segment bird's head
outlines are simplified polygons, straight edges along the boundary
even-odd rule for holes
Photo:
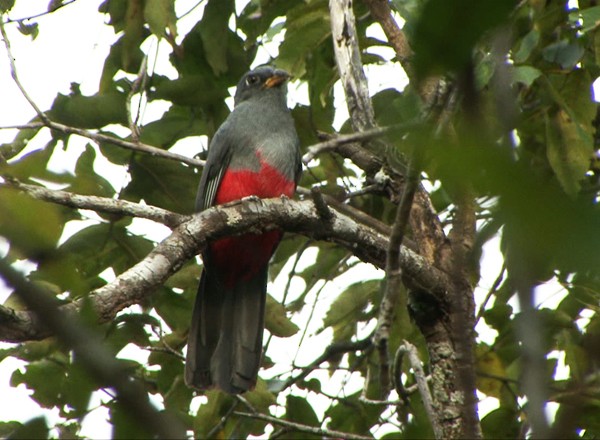
[[[244,74],[237,86],[235,97],[235,105],[248,100],[274,94],[285,101],[287,92],[285,85],[290,76],[286,71],[267,65],[262,65]]]

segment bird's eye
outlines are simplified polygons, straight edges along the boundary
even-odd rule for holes
[[[249,75],[246,79],[246,84],[250,86],[257,84],[259,81],[259,77],[255,75]]]

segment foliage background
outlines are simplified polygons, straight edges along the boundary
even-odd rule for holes
[[[415,147],[423,150],[423,173],[433,204],[447,233],[456,222],[457,206],[466,185],[477,210],[477,231],[466,269],[473,285],[479,281],[478,265],[484,245],[501,233],[504,262],[498,262],[498,280],[489,288],[490,300],[479,304],[478,317],[497,333],[476,347],[479,392],[498,399],[498,407],[480,421],[484,436],[511,438],[526,435],[531,427],[519,342],[525,324],[533,316],[543,364],[531,364],[544,383],[542,399],[557,410],[548,427],[571,437],[598,437],[598,259],[599,255],[597,109],[590,87],[598,75],[597,25],[600,9],[593,1],[549,2],[394,0],[390,7],[407,22],[403,29],[416,54],[411,61],[411,84],[404,90],[405,76],[385,79],[397,87],[383,90],[371,97],[379,126],[419,120],[411,131],[385,139],[394,147],[382,156],[387,165],[400,168]],[[272,41],[279,45],[275,63],[295,76],[294,86],[308,98],[292,109],[304,147],[315,144],[346,114],[332,93],[338,77],[331,38],[328,1],[253,1],[238,9],[233,1],[205,1],[189,16],[168,1],[110,1],[99,8],[116,35],[104,60],[96,90],[82,92],[76,83],[44,110],[51,121],[193,156],[229,113],[225,102],[238,79],[254,62],[259,49]],[[0,146],[3,182],[0,187],[0,233],[8,245],[4,260],[22,267],[24,260],[36,263],[27,278],[67,302],[85,297],[143,259],[155,245],[138,219],[44,203],[9,187],[10,179],[75,193],[148,204],[182,214],[191,213],[200,168],[121,148],[109,142],[91,142],[77,149],[75,136],[37,126],[20,129],[14,140]],[[292,385],[287,383],[332,343],[358,343],[372,334],[385,288],[382,271],[356,278],[365,268],[347,248],[290,233],[272,261],[273,294],[285,307],[271,301],[266,318],[270,335],[265,368],[289,342],[305,338],[300,357],[263,370],[263,381],[246,398],[255,411],[297,423],[366,436],[413,438],[433,435],[419,393],[409,394],[406,406],[395,392],[380,396],[376,352],[357,349],[332,354],[321,367],[344,385],[334,394],[326,374],[312,374]],[[215,393],[195,400],[182,381],[182,351],[200,266],[193,259],[137,306],[122,312],[111,322],[94,326],[108,349],[163,407],[199,437],[263,435],[265,429],[284,437],[298,435],[273,423],[236,413],[248,409],[233,398]],[[77,437],[92,394],[101,388],[58,340],[51,338],[14,344],[0,353],[27,362],[11,375],[12,386],[25,385],[39,405],[61,415],[52,436]],[[396,207],[368,173],[337,153],[326,153],[310,163],[301,183],[305,188],[320,183],[323,192],[343,200],[377,220],[393,225]],[[374,20],[365,2],[353,4],[364,66],[389,66],[393,62],[372,49],[390,44],[366,34]],[[444,77],[454,91],[441,107],[446,114],[442,131],[433,122],[419,87],[428,75]],[[101,405],[107,409],[115,438],[148,434],[106,390]],[[389,338],[392,353],[405,338],[415,345],[427,366],[428,343],[401,307]],[[569,292],[557,305],[526,315],[528,292],[551,278]],[[47,436],[49,427],[41,418],[25,423],[4,421],[2,434]],[[35,25],[37,19],[9,23],[10,13],[3,18],[11,37],[45,39]],[[160,38],[161,49],[170,46],[170,71],[155,71],[151,63]],[[140,99],[148,113],[165,111],[160,117],[142,118],[138,140],[131,118]],[[48,165],[66,152],[75,165],[68,173]],[[141,362],[122,350],[131,343],[149,355]],[[150,58],[146,83],[135,85],[146,53]],[[65,225],[84,220],[83,229],[65,235]],[[17,310],[23,307],[14,294],[3,305]],[[314,309],[325,318],[306,330]],[[406,366],[402,378],[411,386],[415,379]],[[189,26],[181,25],[189,17],[199,17]],[[557,359],[565,361],[557,377]],[[514,308],[520,291],[522,308]],[[16,37],[17,25],[26,37]],[[350,132],[349,121],[339,131]]]

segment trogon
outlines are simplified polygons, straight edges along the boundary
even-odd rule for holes
[[[208,246],[202,255],[204,265],[193,311],[186,358],[185,380],[188,385],[199,390],[217,388],[234,395],[253,388],[256,382],[261,360],[266,296],[268,263],[282,237],[282,231],[275,230],[261,234],[250,233],[235,237],[219,239]],[[201,176],[196,202],[196,211],[202,211],[212,206],[251,196],[264,198],[294,195],[301,171],[299,140],[290,111],[287,106],[287,72],[268,66],[260,66],[246,73],[237,85],[233,110],[216,132],[210,144],[206,164]]]

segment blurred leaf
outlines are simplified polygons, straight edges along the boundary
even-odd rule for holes
[[[16,440],[45,439],[49,438],[50,433],[45,416],[39,416],[33,418],[22,424],[19,423],[19,426],[15,426],[15,428],[8,438]]]
[[[3,12],[8,12],[14,5],[15,4],[15,0],[0,0],[0,12],[5,13]]]
[[[36,39],[39,33],[39,30],[38,23],[34,22],[30,23],[26,23],[22,20],[18,20],[18,29],[20,33],[26,36],[31,36],[31,39],[34,40]],[[2,9],[1,5],[0,9]]]
[[[194,434],[196,438],[208,438],[208,434],[213,430],[213,428],[219,425],[222,417],[227,413],[233,402],[233,398],[224,393],[218,391],[210,390],[205,393],[209,402],[201,404],[194,419]],[[226,438],[222,428],[213,434],[214,438]]]
[[[267,295],[265,317],[265,328],[274,335],[282,338],[289,337],[297,333],[299,330],[298,326],[289,319],[284,306],[275,300],[271,295]]]
[[[488,413],[481,421],[481,425],[484,436],[484,438],[491,439],[511,439],[518,438],[521,431],[521,426],[518,420],[518,412],[508,408],[501,407]]]
[[[580,31],[585,34],[590,31],[597,29],[600,23],[600,6],[593,6],[588,8],[582,9],[577,9],[569,14],[569,19],[572,23],[576,25],[580,24]]]
[[[11,435],[24,425],[17,421],[5,421],[7,422],[2,421],[0,424],[0,436],[3,438],[15,438]],[[44,438],[43,434],[40,438]],[[47,425],[46,428],[47,431]]]
[[[535,80],[543,73],[535,67],[523,65],[525,66],[516,66],[513,71],[513,82],[522,84],[527,87],[531,87]]]
[[[7,239],[18,251],[23,253],[22,257],[37,259],[54,250],[62,231],[63,222],[60,208],[54,205],[33,199],[26,195],[12,190],[2,189],[0,193],[0,234]]]
[[[137,439],[150,438],[148,430],[131,416],[131,411],[122,404],[116,401],[113,401],[107,405],[110,411],[110,419],[112,423],[112,438],[117,439]]]
[[[520,44],[518,49],[513,55],[513,59],[515,63],[522,63],[526,61],[530,56],[532,52],[537,46],[540,38],[540,34],[538,30],[534,28],[529,33],[519,40]]]
[[[473,49],[484,33],[498,26],[506,20],[516,4],[516,0],[428,0],[422,8],[420,17],[416,25],[413,46],[415,53],[415,66],[421,77],[430,73],[439,73],[447,70],[454,71],[460,71],[470,62]]]
[[[160,316],[173,331],[184,333],[188,328],[191,317],[193,302],[196,292],[195,286],[183,294],[174,293],[171,289],[161,288],[153,295],[153,305],[156,311]],[[195,279],[197,284],[197,277]]]
[[[547,120],[546,125],[547,151],[548,159],[555,173],[563,188],[567,194],[573,196],[578,193],[581,187],[580,183],[589,168],[593,151],[593,146],[591,137],[585,135],[574,120],[563,110],[559,110],[555,115]]]
[[[506,378],[506,372],[498,355],[485,344],[479,343],[476,348],[477,389],[489,396],[500,398],[500,393],[503,386],[503,381],[499,378]]]
[[[551,44],[545,47],[542,52],[544,59],[549,62],[559,64],[564,69],[572,69],[579,61],[584,53],[584,48],[578,44],[572,43],[566,40],[561,40],[561,41]]]
[[[333,430],[364,435],[371,435],[370,428],[377,419],[383,410],[383,407],[376,405],[365,405],[359,402],[358,397],[360,392],[337,402],[326,411],[326,417],[329,418],[328,428]]]

